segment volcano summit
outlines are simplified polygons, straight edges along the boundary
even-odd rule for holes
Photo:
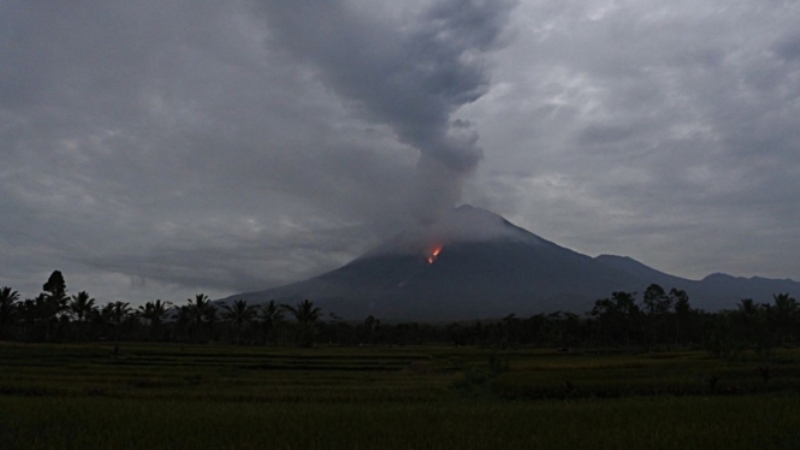
[[[714,309],[733,306],[740,298],[751,297],[757,300],[770,300],[773,293],[786,292],[800,295],[800,284],[791,280],[747,279],[718,274],[697,281],[671,276],[625,257],[603,255],[593,258],[557,245],[515,225],[491,212],[465,205],[452,210],[432,226],[404,232],[342,267],[311,279],[272,289],[231,296],[223,301],[242,298],[253,304],[274,300],[283,303],[292,303],[308,298],[324,310],[348,319],[362,319],[370,314],[381,319],[406,320],[460,320],[502,317],[511,313],[522,316],[559,310],[583,313],[591,308],[595,300],[620,290],[642,292],[653,282],[667,289],[676,288],[687,291],[693,306]]]

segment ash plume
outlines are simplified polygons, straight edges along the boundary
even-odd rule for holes
[[[368,121],[385,124],[393,130],[399,141],[420,150],[416,198],[412,200],[417,217],[423,224],[435,221],[439,211],[453,206],[460,197],[462,178],[473,171],[483,155],[475,126],[467,121],[452,118],[454,110],[479,98],[488,90],[489,82],[482,54],[495,46],[514,2],[506,0],[451,0],[435,1],[423,12],[403,22],[365,13],[346,0],[260,0],[260,5],[269,24],[273,39],[296,56],[311,63],[318,71],[323,83],[349,102],[350,106]]]

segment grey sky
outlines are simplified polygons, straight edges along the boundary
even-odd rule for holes
[[[743,276],[800,277],[800,3],[787,1],[537,1],[423,0],[404,2],[364,0],[73,1],[64,3],[0,0],[0,283],[34,297],[53,269],[63,270],[69,291],[87,290],[100,301],[182,300],[202,290],[214,297],[276,285],[337,267],[404,227],[456,200],[490,209],[545,238],[590,255],[605,253],[629,255],[660,270],[695,279],[719,271]]]

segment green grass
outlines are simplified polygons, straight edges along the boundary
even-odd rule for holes
[[[699,449],[800,448],[800,351],[782,349],[769,364],[771,378],[765,383],[758,369],[767,363],[755,361],[721,361],[695,351],[631,355],[565,354],[543,349],[519,349],[499,354],[508,364],[500,374],[489,369],[493,350],[445,347],[288,348],[123,344],[115,357],[111,344],[43,345],[0,343],[0,449],[120,448],[416,448],[588,448]]]
[[[0,439],[4,449],[97,448],[117,449],[166,448],[196,449],[229,448],[370,448],[394,449],[457,448],[463,449],[512,448],[555,449],[559,448],[722,449],[797,448],[800,437],[800,397],[749,396],[740,397],[585,400],[578,402],[497,403],[493,402],[352,404],[192,402],[161,400],[89,398],[66,399],[52,398],[0,398]]]

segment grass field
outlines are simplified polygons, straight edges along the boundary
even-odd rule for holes
[[[523,349],[499,353],[486,349],[443,347],[393,347],[289,349],[280,348],[124,344],[115,356],[112,345],[36,345],[0,343],[0,448],[188,448],[630,448],[675,449],[800,448],[800,352],[782,349],[768,365],[757,361],[720,361],[698,351],[644,354],[576,354],[537,349]]]

